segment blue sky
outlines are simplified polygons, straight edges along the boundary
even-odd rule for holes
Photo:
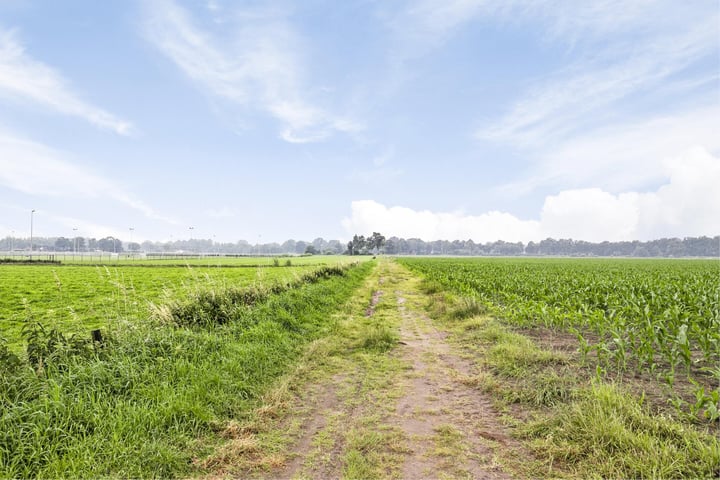
[[[134,239],[213,238],[218,241],[344,238],[372,232],[427,239],[537,240],[550,236],[598,241],[720,234],[720,19],[717,1],[671,1],[471,0],[247,2],[235,1],[64,1],[0,0],[0,235],[29,236],[30,209],[35,209],[35,233],[42,236],[115,236],[128,240],[132,227]]]

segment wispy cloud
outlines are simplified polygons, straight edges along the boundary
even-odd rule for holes
[[[508,100],[504,113],[499,116],[486,116],[475,133],[478,140],[504,146],[517,151],[533,165],[525,172],[526,178],[500,188],[513,194],[526,193],[539,187],[574,188],[581,186],[599,186],[615,191],[631,188],[640,189],[660,180],[661,162],[697,144],[714,153],[720,152],[720,146],[713,129],[718,117],[717,86],[720,76],[716,70],[708,73],[707,62],[716,60],[720,50],[717,39],[720,10],[711,2],[693,1],[682,3],[666,0],[631,2],[608,0],[585,2],[570,0],[422,0],[410,3],[392,22],[397,34],[405,39],[406,55],[419,54],[442,46],[465,28],[490,21],[507,29],[522,28],[535,34],[539,42],[562,55],[562,66],[537,78],[524,79],[526,86]]]
[[[86,237],[102,238],[110,236],[118,240],[125,241],[129,238],[129,232],[126,230],[121,230],[115,227],[93,222],[78,218],[58,214],[52,211],[41,211],[39,214],[47,217],[51,221],[62,227],[66,231],[70,231],[77,236]],[[144,240],[143,238],[136,236],[132,239],[139,242]],[[71,236],[68,232],[67,236]]]
[[[240,12],[234,25],[232,38],[218,38],[197,26],[191,14],[171,0],[148,3],[145,28],[146,38],[202,88],[215,96],[228,100],[234,104],[255,109],[275,117],[282,125],[280,135],[286,141],[296,143],[319,141],[336,132],[352,132],[361,128],[357,123],[318,106],[312,101],[303,81],[304,69],[301,52],[303,41],[278,11],[264,12]]]
[[[635,96],[650,99],[649,104],[666,106],[686,100],[688,95],[700,89],[706,104],[716,103],[716,90],[707,77],[707,69],[698,73],[688,72],[689,68],[701,61],[718,55],[717,28],[720,12],[713,2],[693,1],[681,3],[670,0],[631,2],[612,0],[581,2],[573,0],[421,0],[408,2],[406,7],[390,17],[389,22],[399,40],[400,58],[411,57],[442,46],[461,30],[477,23],[490,21],[507,29],[520,28],[536,32],[539,40],[562,52],[568,62],[556,71],[538,78],[509,103],[506,113],[499,118],[486,118],[477,133],[478,138],[534,150],[560,142],[580,131],[586,131],[617,119],[617,114],[642,116],[643,112],[633,112]]]
[[[22,99],[31,101],[63,114],[79,117],[100,128],[111,130],[122,135],[129,135],[133,130],[133,125],[129,122],[123,120],[106,111],[85,101],[69,87],[62,75],[52,68],[36,60],[29,56],[13,31],[7,31],[0,28],[0,97],[4,96],[14,100]]]
[[[533,165],[521,174],[526,178],[497,187],[500,193],[515,196],[527,193],[542,185],[555,187],[564,186],[582,187],[592,185],[616,192],[634,188],[644,188],[662,180],[666,173],[663,168],[664,162],[669,158],[678,156],[692,146],[701,146],[711,152],[720,152],[720,138],[717,134],[717,123],[720,116],[720,105],[691,108],[678,112],[646,118],[638,121],[622,122],[568,138],[551,148],[545,148],[537,154]]]
[[[382,15],[403,45],[416,53],[439,46],[452,39],[453,35],[473,22],[489,19],[496,25],[500,24],[508,27],[532,25],[541,29],[544,41],[560,41],[572,46],[600,40],[605,46],[615,44],[619,34],[631,33],[637,39],[655,36],[659,31],[670,32],[677,31],[678,24],[688,25],[718,13],[716,6],[701,0],[690,1],[681,4],[672,0],[651,0],[632,2],[621,0],[599,0],[591,2],[579,2],[575,0],[407,0],[404,8]]]
[[[686,80],[668,80],[674,75],[717,50],[715,40],[717,20],[711,18],[691,26],[690,30],[666,35],[662,38],[654,38],[600,52],[591,60],[580,61],[552,76],[524,94],[501,119],[492,121],[490,126],[481,129],[478,133],[479,138],[533,147],[558,141],[578,131],[594,127],[607,121],[605,109],[612,107],[614,111],[623,110],[619,102],[635,94],[652,96],[654,90],[664,81],[664,91],[676,83],[676,95],[692,89],[698,84]]]
[[[148,218],[162,221],[171,224],[178,224],[174,219],[162,215],[149,206],[108,179],[91,172],[88,168],[79,166],[68,160],[66,155],[40,144],[0,131],[0,185],[18,191],[32,195],[55,197],[94,198],[109,198],[141,213]]]

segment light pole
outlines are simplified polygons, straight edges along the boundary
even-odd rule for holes
[[[190,226],[189,229],[190,233],[190,237],[189,242],[190,240],[190,245],[192,245],[191,240],[192,242],[192,232],[195,228],[194,226]]]
[[[32,209],[31,211],[30,220],[30,260],[32,260],[33,244],[33,217],[36,210]]]
[[[14,238],[15,232],[13,229],[11,232],[11,252],[14,252]]]
[[[73,236],[73,252],[75,256],[77,253],[77,234],[74,232],[77,232],[78,228],[76,227],[75,227],[72,229],[74,233]]]
[[[134,227],[129,227],[130,237],[130,242],[128,246],[129,248],[131,244],[132,246],[133,240],[133,233],[135,229]]]

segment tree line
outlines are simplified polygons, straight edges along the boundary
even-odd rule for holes
[[[720,257],[720,236],[704,237],[666,238],[648,241],[592,242],[577,240],[548,238],[538,242],[509,242],[501,241],[482,243],[476,243],[471,240],[458,240],[450,241],[442,240],[427,242],[417,238],[407,239],[392,237],[387,240],[384,247],[384,253],[395,255],[435,255],[510,256],[546,256],[611,257],[615,256],[632,257]]]
[[[338,240],[325,240],[319,237],[312,241],[288,240],[282,243],[273,242],[252,244],[245,240],[234,242],[216,242],[210,239],[195,239],[160,242],[126,242],[112,237],[96,238],[37,237],[33,239],[33,251],[78,252],[134,252],[163,253],[183,252],[188,253],[223,253],[247,255],[314,254],[345,254],[354,255],[377,254],[401,255],[506,256],[567,256],[590,257],[598,256],[651,257],[720,257],[720,236],[708,237],[663,238],[649,241],[591,242],[568,239],[547,239],[537,242],[507,242],[503,241],[476,243],[472,240],[449,240],[426,241],[415,238],[386,237],[376,231],[367,236],[355,234],[346,244]],[[5,237],[0,240],[0,251],[28,251],[30,246],[29,238]]]

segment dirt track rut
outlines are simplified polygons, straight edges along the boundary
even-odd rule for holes
[[[297,439],[284,468],[265,476],[272,478],[336,478],[353,475],[344,463],[350,458],[346,453],[353,441],[350,437],[382,432],[393,437],[382,475],[391,478],[424,479],[449,478],[511,478],[498,459],[497,449],[517,448],[517,443],[508,436],[488,398],[479,390],[470,386],[475,370],[474,366],[453,350],[445,332],[438,330],[422,308],[427,298],[419,291],[417,280],[395,264],[385,268],[371,297],[371,305],[358,315],[367,319],[381,309],[386,318],[392,318],[399,335],[398,345],[386,354],[403,367],[387,374],[386,383],[373,383],[364,378],[363,365],[356,365],[353,374],[328,376],[323,383],[312,385],[313,395],[308,399],[316,404],[305,422],[302,435]],[[372,391],[363,391],[368,384],[374,385]]]

